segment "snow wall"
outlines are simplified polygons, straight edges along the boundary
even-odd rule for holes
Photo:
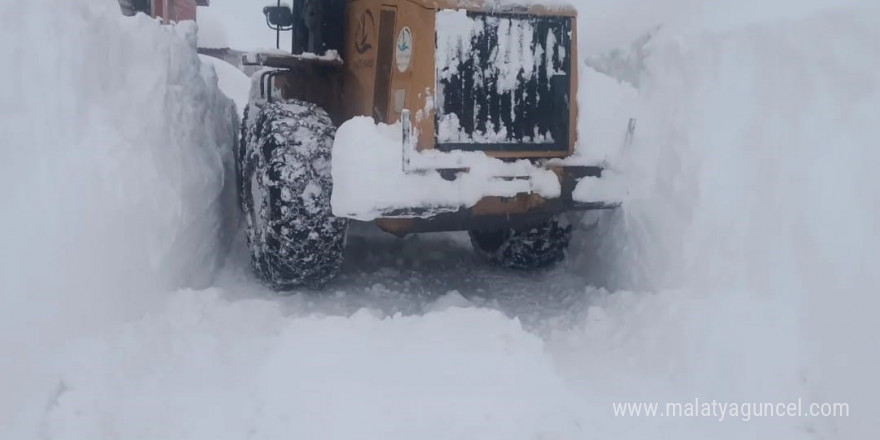
[[[211,204],[220,193],[224,156],[215,149],[226,141],[212,130],[221,110],[194,104],[221,98],[203,80],[181,33],[140,18],[122,20],[104,3],[80,1],[65,6],[38,0],[2,8],[2,58],[21,60],[0,81],[3,137],[2,180],[11,195],[4,207],[0,311],[3,387],[0,403],[0,438],[135,438],[654,438],[868,438],[877,432],[876,334],[878,225],[876,108],[880,108],[880,53],[876,5],[835,2],[727,2],[704,7],[704,2],[580,1],[582,54],[595,54],[634,39],[661,21],[667,24],[651,41],[639,91],[585,69],[581,91],[581,140],[619,144],[618,122],[634,112],[641,121],[633,152],[608,151],[631,180],[625,209],[600,222],[604,238],[585,242],[574,262],[614,292],[585,287],[593,299],[572,309],[566,319],[528,329],[493,308],[461,308],[467,301],[446,298],[417,316],[391,316],[369,309],[348,316],[265,300],[229,301],[219,290],[161,293],[209,279],[217,255],[219,220]],[[732,401],[847,401],[853,410],[847,419],[754,419],[750,422],[703,419],[614,418],[609,407],[613,401],[692,401],[695,397]],[[157,114],[208,111],[199,133],[185,133],[180,118],[135,120],[122,112],[140,99]],[[84,42],[122,37],[135,47],[91,50]],[[186,84],[167,100],[168,84]],[[28,50],[36,40],[45,51]]]
[[[662,290],[656,297],[643,296],[628,303],[623,294],[612,300],[612,319],[623,328],[651,327],[632,342],[639,345],[675,327],[680,331],[662,344],[664,361],[652,362],[654,374],[689,374],[671,393],[722,396],[727,400],[779,401],[802,395],[805,400],[849,402],[854,411],[849,419],[774,422],[749,426],[752,437],[789,423],[794,429],[790,436],[807,436],[808,431],[832,438],[865,438],[878,429],[873,398],[880,386],[870,367],[880,362],[873,312],[879,305],[880,274],[872,267],[880,261],[878,176],[880,128],[875,121],[880,102],[880,9],[875,2],[672,2],[655,5],[644,2],[624,2],[616,7],[597,0],[597,9],[618,12],[602,20],[582,11],[582,28],[593,24],[606,31],[615,18],[629,27],[650,15],[669,18],[648,44],[636,102],[626,108],[639,118],[639,130],[633,149],[615,157],[629,179],[630,197],[624,208],[602,226],[608,235],[584,245],[582,263],[612,289],[641,286]],[[590,134],[616,141],[601,124],[605,101],[589,102],[596,93],[588,89],[580,94],[588,116],[580,121],[581,140],[589,142]],[[631,90],[612,91],[610,81],[590,73],[600,96],[617,93],[616,103],[633,102]],[[608,310],[597,313],[600,324],[585,327],[586,336],[608,325]],[[629,350],[612,343],[609,348],[633,356],[641,345]],[[642,316],[648,304],[653,304],[652,317]],[[587,39],[598,30],[583,31]]]
[[[203,67],[194,50],[195,26],[191,23],[166,28],[146,17],[122,18],[116,0],[59,2],[51,0],[4,1],[0,7],[0,57],[5,60],[0,79],[0,182],[4,190],[0,230],[0,379],[0,438],[35,438],[36,432],[5,432],[18,426],[12,419],[34,421],[27,398],[45,392],[41,376],[48,365],[47,354],[72,339],[97,335],[162,303],[169,292],[181,287],[205,287],[212,281],[237,218],[232,206],[232,154],[237,124],[233,103],[219,92],[213,70]]]

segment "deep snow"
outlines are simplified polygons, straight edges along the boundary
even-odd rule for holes
[[[533,275],[504,272],[478,262],[459,233],[398,239],[362,229],[353,232],[342,277],[324,293],[302,292],[280,299],[259,286],[249,272],[240,235],[217,278],[213,278],[233,215],[222,210],[232,133],[231,109],[196,56],[186,26],[165,29],[144,18],[118,18],[115,2],[30,0],[0,4],[0,58],[17,61],[0,76],[0,182],[7,191],[1,225],[0,259],[0,438],[461,438],[871,438],[878,430],[877,328],[878,254],[878,131],[875,114],[880,105],[880,10],[871,2],[720,2],[580,1],[582,56],[626,45],[660,23],[665,25],[650,42],[639,91],[585,72],[579,100],[585,118],[612,107],[621,119],[636,113],[640,128],[631,152],[608,154],[629,184],[623,210],[599,218],[592,235],[583,230],[567,264]],[[760,419],[747,422],[700,419],[614,418],[610,406],[614,401],[688,401],[694,398],[740,401],[847,401],[853,415],[838,419]],[[619,145],[619,129],[581,119],[581,141]]]
[[[232,102],[221,94],[195,52],[195,28],[191,23],[164,29],[145,17],[123,18],[115,1],[77,1],[27,0],[0,4],[0,56],[9,61],[0,75],[0,184],[7,190],[2,204],[0,257],[0,439],[36,438],[47,400],[59,383],[51,356],[75,339],[114,334],[119,325],[162,305],[171,292],[182,287],[209,287],[237,223],[231,174],[236,122]]]
[[[243,119],[244,110],[249,100],[251,88],[251,79],[240,70],[234,66],[223,60],[213,57],[205,55],[198,55],[202,62],[213,67],[217,78],[217,85],[220,89],[228,98],[232,99],[235,104],[239,120]]]

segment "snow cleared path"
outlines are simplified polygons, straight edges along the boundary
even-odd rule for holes
[[[880,10],[873,1],[670,2],[579,0],[582,53],[598,55],[612,47],[625,46],[661,21],[666,24],[649,43],[639,91],[585,69],[580,96],[582,140],[601,147],[630,181],[625,209],[601,219],[595,235],[581,234],[566,265],[532,275],[496,270],[474,258],[462,234],[438,234],[399,239],[359,226],[353,231],[342,276],[324,292],[299,292],[280,298],[259,285],[250,273],[229,190],[234,111],[195,52],[193,26],[162,27],[144,17],[120,18],[115,0],[19,0],[0,4],[0,59],[17,61],[0,73],[0,187],[5,188],[0,229],[0,439],[506,439],[870,439],[879,431],[878,335],[880,220],[880,125]],[[695,399],[735,402],[848,402],[849,418],[758,418],[718,422],[711,418],[613,417],[612,402],[689,402]],[[614,120],[637,114],[640,132],[631,152],[616,151],[619,131]]]
[[[468,307],[485,306],[516,317],[531,326],[536,326],[547,319],[564,315],[569,308],[588,299],[598,289],[590,288],[587,277],[564,265],[540,272],[519,272],[498,268],[480,259],[472,250],[466,233],[445,233],[413,235],[402,239],[385,233],[368,223],[354,223],[350,232],[345,262],[340,276],[320,292],[304,290],[277,300],[292,313],[317,313],[347,315],[367,307],[383,315],[418,315],[438,309],[457,306]],[[243,237],[239,237],[224,271],[215,284],[236,299],[275,297],[272,291],[261,286],[251,271]],[[541,299],[534,296],[535,291],[543,291]]]

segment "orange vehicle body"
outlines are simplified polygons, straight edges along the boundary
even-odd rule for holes
[[[197,6],[209,6],[209,0],[153,0],[152,10],[153,16],[160,17],[167,21],[173,21],[196,20],[197,16]]]

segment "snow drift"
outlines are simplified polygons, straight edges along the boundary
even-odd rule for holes
[[[214,75],[200,63],[195,51],[195,27],[191,22],[167,28],[146,17],[123,18],[115,1],[74,1],[27,0],[0,4],[0,57],[7,61],[0,76],[0,184],[6,189],[0,221],[0,339],[0,438],[33,438],[34,432],[9,433],[15,412],[33,422],[33,407],[28,399],[57,384],[40,382],[47,352],[71,338],[104,332],[113,322],[137,316],[177,287],[209,285],[224,253],[224,244],[236,217],[225,211],[232,192],[231,156],[237,125],[232,103],[219,92]]]

